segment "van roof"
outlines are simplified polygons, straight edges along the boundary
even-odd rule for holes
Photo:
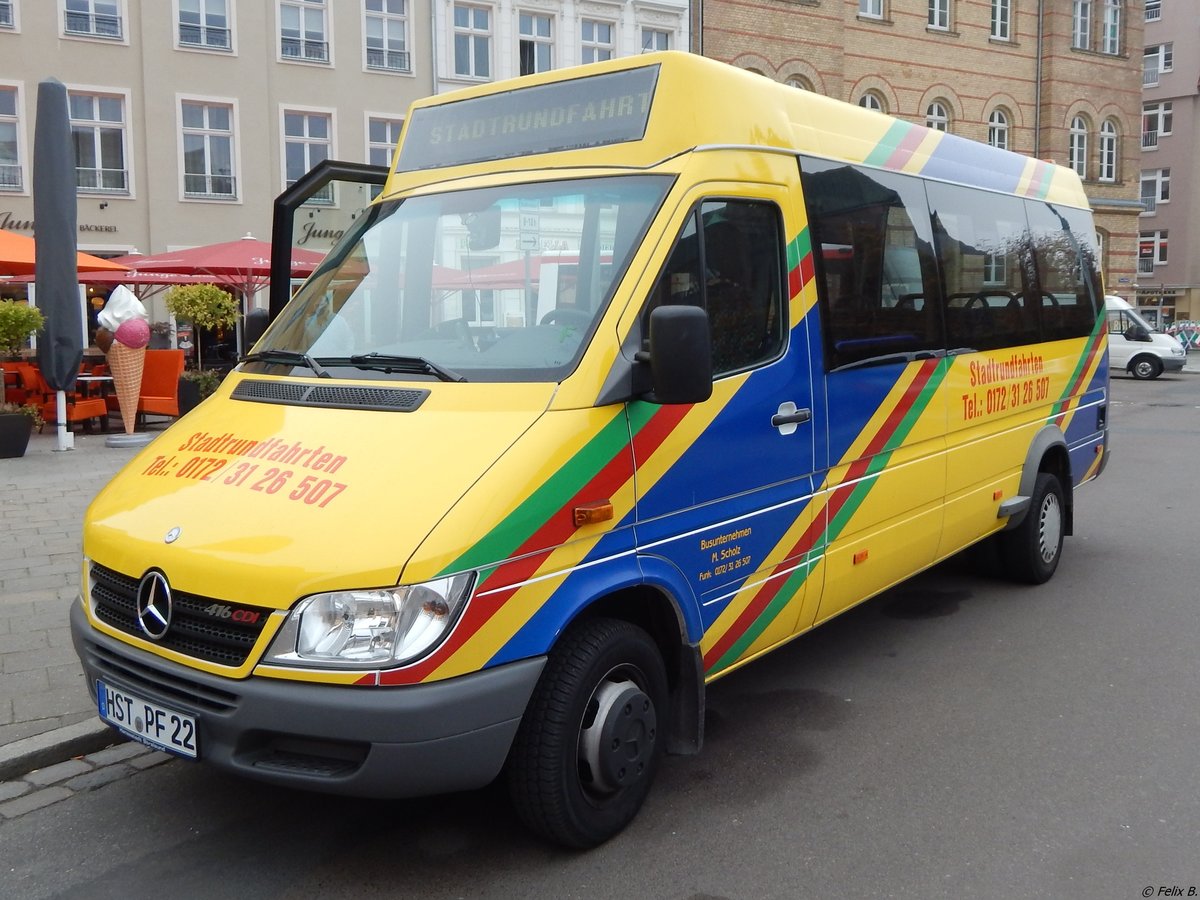
[[[547,166],[647,168],[694,149],[712,147],[761,147],[868,165],[1083,208],[1089,207],[1080,179],[1071,169],[940,131],[805,90],[799,90],[727,64],[686,52],[664,51],[568,68],[463,89],[415,101],[407,118],[387,192],[428,183],[431,170],[460,174],[464,165],[474,172],[544,170]]]

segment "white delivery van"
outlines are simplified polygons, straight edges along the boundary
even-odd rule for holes
[[[1181,343],[1173,336],[1157,332],[1126,300],[1109,294],[1105,298],[1108,321],[1110,364],[1111,370],[1125,370],[1138,379],[1155,379],[1164,371],[1179,371],[1185,366],[1186,352]]]

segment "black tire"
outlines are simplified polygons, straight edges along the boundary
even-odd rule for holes
[[[1134,359],[1130,366],[1129,370],[1135,379],[1144,380],[1152,380],[1158,377],[1163,371],[1163,366],[1160,360],[1154,357],[1142,355]]]
[[[595,618],[568,629],[551,653],[515,738],[506,767],[510,793],[517,815],[532,831],[553,842],[579,849],[595,847],[617,834],[635,817],[650,789],[664,750],[668,697],[666,673],[658,648],[643,630],[625,621]]]
[[[1060,561],[1064,535],[1065,515],[1064,492],[1058,478],[1048,472],[1040,472],[1036,480],[1031,505],[1022,523],[1014,529],[999,534],[1001,556],[1007,575],[1015,580],[1034,584],[1043,584],[1052,577]]]

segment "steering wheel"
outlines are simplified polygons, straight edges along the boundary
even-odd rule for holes
[[[571,307],[558,307],[546,312],[538,322],[543,325],[552,324],[559,324],[584,330],[591,324],[592,314],[587,311]]]

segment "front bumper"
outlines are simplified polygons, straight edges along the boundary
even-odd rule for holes
[[[1160,357],[1163,366],[1164,371],[1171,372],[1181,371],[1185,366],[1187,360],[1186,356]]]
[[[94,630],[78,601],[71,609],[72,637],[94,699],[98,679],[196,718],[200,759],[232,772],[262,781],[324,792],[373,797],[410,797],[478,788],[492,781],[500,770],[545,661],[543,656],[440,682],[404,687],[350,687],[252,677],[242,680],[227,679],[158,658]]]

